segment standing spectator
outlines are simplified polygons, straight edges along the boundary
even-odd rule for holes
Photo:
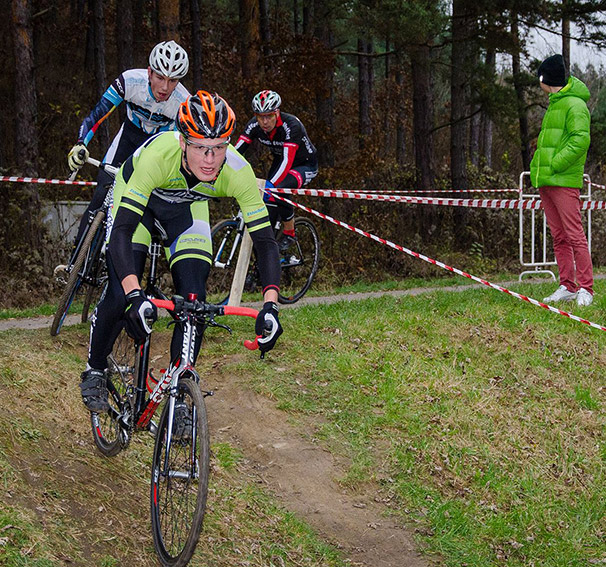
[[[556,54],[544,60],[537,70],[541,89],[549,95],[549,104],[543,120],[536,151],[530,164],[532,186],[538,189],[552,237],[555,255],[559,271],[560,285],[554,293],[543,299],[546,303],[575,300],[579,306],[590,306],[593,300],[593,269],[587,241],[582,224],[580,201],[580,190],[583,185],[584,166],[590,141],[590,114],[586,103],[590,96],[589,90],[583,82],[567,73],[562,55]]]

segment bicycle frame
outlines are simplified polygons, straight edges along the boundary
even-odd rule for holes
[[[213,265],[218,268],[222,269],[230,266],[237,250],[243,237],[245,226],[242,212],[240,209],[235,217],[232,219],[238,222],[237,232],[233,244],[226,262],[218,262],[216,258],[220,258],[226,245],[227,238],[224,238],[215,253]]]
[[[148,376],[157,381],[149,368],[151,337],[147,337],[144,342],[137,346],[137,353],[135,369],[134,392],[129,395],[132,407],[123,409],[122,415],[117,415],[125,429],[146,430],[154,431],[153,416],[166,395],[177,391],[177,384],[181,376],[190,374],[198,384],[200,379],[193,365],[195,344],[198,333],[197,323],[221,326],[214,322],[214,314],[224,314],[243,315],[256,318],[258,312],[254,309],[238,307],[234,308],[206,305],[201,315],[196,312],[196,294],[190,294],[187,302],[175,302],[168,300],[166,296],[157,286],[157,263],[162,251],[162,228],[157,225],[158,234],[153,235],[150,247],[150,263],[146,287],[146,294],[158,307],[167,309],[177,324],[183,325],[183,338],[181,354],[179,358],[171,363],[147,398],[146,393]],[[175,396],[170,395],[170,423],[172,428]],[[257,349],[256,341],[245,341],[245,346],[251,350]],[[131,409],[133,414],[125,413],[125,409]],[[178,312],[173,311],[177,306]],[[211,391],[206,395],[212,395]]]

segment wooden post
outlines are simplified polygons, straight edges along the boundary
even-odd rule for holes
[[[248,232],[245,228],[240,248],[239,254],[231,287],[228,303],[229,306],[239,306],[241,301],[246,276],[250,263],[250,258],[252,250],[252,240]]]
[[[239,306],[241,301],[246,276],[250,263],[250,259],[252,251],[252,240],[247,230],[245,228],[242,240],[230,292],[228,303],[229,306]],[[264,192],[265,183],[265,179],[256,179],[260,192]]]

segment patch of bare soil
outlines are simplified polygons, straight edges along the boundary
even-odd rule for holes
[[[418,567],[430,565],[417,552],[409,530],[395,520],[385,516],[386,507],[375,501],[373,494],[351,494],[340,487],[336,480],[344,476],[344,468],[330,453],[304,439],[296,429],[288,423],[286,413],[276,408],[273,402],[252,392],[235,378],[223,375],[220,386],[207,404],[213,441],[226,441],[240,449],[246,458],[245,471],[267,487],[284,506],[310,525],[323,537],[337,547],[357,566],[380,567]]]

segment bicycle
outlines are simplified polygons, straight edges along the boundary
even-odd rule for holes
[[[70,308],[76,296],[84,285],[85,289],[81,319],[83,323],[87,321],[91,305],[95,304],[107,278],[104,254],[107,212],[111,204],[112,194],[111,189],[107,194],[101,208],[89,218],[88,224],[71,255],[66,268],[67,278],[64,289],[59,300],[58,306],[51,325],[50,331],[51,337],[59,334]],[[88,157],[87,162],[99,167],[113,177],[117,174],[118,168]]]
[[[193,365],[193,347],[198,331],[197,326],[202,325],[202,333],[208,326],[217,326],[232,331],[229,327],[216,322],[215,317],[222,315],[236,315],[257,318],[256,309],[215,305],[199,302],[193,293],[186,299],[176,296],[171,300],[153,298],[154,295],[165,297],[156,285],[156,263],[161,253],[160,240],[157,236],[152,244],[150,270],[147,278],[146,293],[157,307],[167,309],[173,318],[173,323],[183,326],[183,339],[180,357],[174,359],[158,379],[149,367],[151,341],[149,335],[142,344],[137,344],[122,331],[108,360],[107,383],[110,408],[108,413],[91,413],[91,424],[94,443],[105,456],[115,456],[128,446],[133,434],[147,430],[155,437],[150,480],[150,507],[152,532],[155,549],[162,565],[168,567],[182,567],[188,564],[197,546],[206,507],[210,454],[210,443],[205,402],[205,397],[213,395],[213,391],[203,391],[200,387],[200,377]],[[244,341],[245,346],[251,350],[258,348],[257,339]],[[163,400],[166,400],[157,424],[152,420]]]
[[[320,240],[314,223],[306,217],[295,217],[296,242],[287,250],[280,255],[281,276],[279,302],[283,304],[291,304],[297,302],[309,289],[318,270],[320,255]],[[244,235],[245,225],[241,210],[230,219],[224,219],[213,226],[211,233],[213,248],[213,268],[210,272],[207,284],[207,293],[218,305],[227,303],[238,257],[239,246]],[[259,275],[254,260],[246,276],[245,289],[252,292],[259,284]],[[282,236],[281,224],[278,220],[274,228],[277,241]]]

